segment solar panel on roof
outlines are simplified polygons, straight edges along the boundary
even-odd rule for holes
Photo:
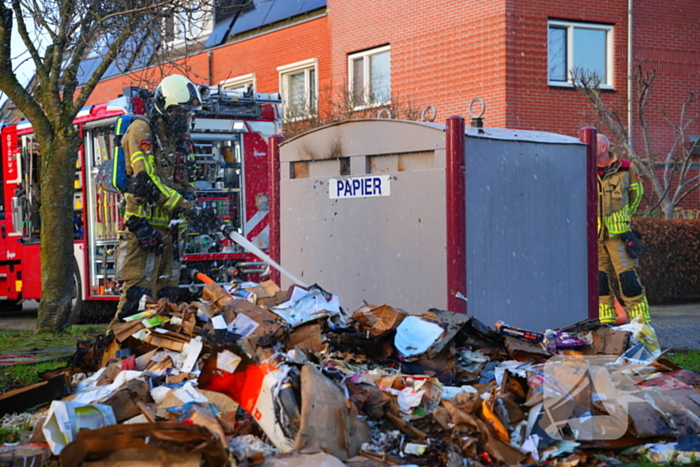
[[[300,12],[300,13],[304,13],[318,9],[326,7],[327,1],[325,0],[304,0],[304,3]]]
[[[207,48],[216,46],[221,44],[226,37],[232,23],[237,16],[233,14],[228,17],[221,20],[216,24],[205,45]]]
[[[93,74],[95,70],[103,60],[101,56],[84,60],[80,64],[76,76],[78,80],[78,85],[81,86],[85,84],[90,78]]]
[[[147,35],[148,31],[146,29],[138,32],[134,35],[128,38],[120,51],[118,58],[112,62],[103,76],[103,79],[115,76],[122,74],[128,70],[140,51],[143,38]]]
[[[134,70],[142,68],[149,64],[156,51],[161,43],[161,35],[154,31],[152,33],[147,35],[144,39],[141,49],[133,61],[130,67],[130,70]]]
[[[300,14],[304,1],[305,0],[275,0],[264,21],[264,25],[271,24]]]
[[[266,16],[274,2],[267,0],[254,0],[250,7],[241,11],[231,29],[230,35],[234,36],[243,32],[258,28],[264,25],[264,21]]]

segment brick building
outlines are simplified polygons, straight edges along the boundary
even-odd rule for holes
[[[175,23],[171,38],[176,47],[184,36],[197,35],[198,50],[182,62],[194,81],[233,87],[252,84],[258,92],[282,92],[286,111],[297,120],[303,115],[327,108],[330,97],[344,95],[357,108],[377,112],[393,99],[421,109],[434,104],[439,122],[454,114],[467,116],[471,99],[479,97],[486,101],[485,126],[541,130],[576,136],[580,127],[597,123],[587,99],[571,86],[570,68],[577,66],[599,73],[606,102],[628,122],[629,64],[644,61],[646,68],[656,68],[656,79],[647,111],[653,153],[660,154],[669,149],[674,136],[661,111],[673,122],[679,123],[681,105],[691,91],[700,91],[700,3],[696,0],[637,0],[583,1],[543,0],[512,0],[423,2],[384,0],[361,5],[349,0],[254,0],[242,8],[232,10],[223,17],[200,16],[199,24]],[[140,84],[144,69],[134,64],[128,73],[103,79],[89,102],[94,103],[115,97],[124,85]],[[632,105],[633,145],[640,148],[644,145],[636,107]],[[685,206],[700,208],[698,192]],[[688,134],[700,134],[700,124],[691,125]],[[691,108],[690,117],[698,116],[697,108]],[[633,101],[637,87],[631,86]]]

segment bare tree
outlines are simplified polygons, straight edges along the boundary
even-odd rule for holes
[[[41,236],[42,299],[39,307],[37,329],[63,329],[69,322],[74,287],[72,270],[74,266],[73,249],[73,188],[77,155],[81,142],[72,122],[110,66],[134,59],[142,47],[160,48],[168,32],[167,23],[177,12],[181,18],[197,14],[207,7],[205,3],[188,0],[118,0],[110,2],[99,0],[7,0],[0,7],[0,88],[31,123],[41,151],[40,181],[42,226]],[[17,62],[11,51],[15,26],[35,72],[35,86],[32,91],[22,86],[13,67]],[[134,41],[133,37],[141,37],[142,41]],[[94,66],[88,66],[92,58]]]
[[[656,69],[645,69],[644,62],[638,62],[635,69],[636,97],[634,104],[642,135],[642,146],[633,147],[630,138],[630,131],[625,122],[628,113],[613,108],[603,97],[600,87],[601,81],[599,75],[579,70],[574,70],[574,87],[587,97],[602,124],[609,130],[619,146],[623,148],[628,158],[638,165],[645,179],[651,184],[652,190],[648,195],[647,213],[659,208],[665,218],[673,218],[674,211],[680,202],[700,186],[700,175],[693,175],[691,170],[697,159],[697,154],[700,147],[698,140],[690,141],[689,129],[698,120],[698,113],[693,107],[699,97],[692,91],[680,105],[677,121],[672,120],[663,107],[660,111],[673,136],[672,142],[664,154],[655,154],[652,148],[649,121],[649,107],[651,94],[656,76]]]

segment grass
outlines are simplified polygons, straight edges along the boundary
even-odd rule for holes
[[[95,336],[106,333],[106,326],[86,325],[70,326],[63,332],[44,331],[36,332],[14,332],[8,331],[0,332],[0,354],[20,354],[24,352],[62,348],[70,348],[70,351],[57,354],[46,353],[44,360],[38,363],[32,363],[0,366],[0,394],[13,390],[35,384],[42,380],[37,375],[42,372],[66,366],[66,360],[58,357],[73,353],[77,342],[81,340],[94,340]]]
[[[62,359],[33,364],[25,364],[6,366],[0,366],[0,393],[4,393],[38,383],[42,381],[37,374],[47,371],[66,366],[67,362]]]
[[[75,325],[67,328],[64,332],[46,331],[33,332],[29,331],[20,332],[6,331],[0,331],[0,353],[17,352],[65,347],[74,347],[78,340],[85,340],[92,339],[98,334],[105,334],[107,326],[89,325]]]
[[[700,351],[696,350],[689,350],[687,351],[675,351],[666,355],[667,358],[677,365],[686,370],[700,373]]]

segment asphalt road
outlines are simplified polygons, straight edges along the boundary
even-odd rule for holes
[[[650,311],[652,318],[652,325],[655,329],[659,338],[662,348],[689,349],[700,349],[700,334],[698,330],[700,326],[700,303],[693,304],[662,306],[651,306]],[[19,312],[0,312],[0,330],[30,330],[34,329],[38,304],[34,300],[23,303],[23,310]]]

